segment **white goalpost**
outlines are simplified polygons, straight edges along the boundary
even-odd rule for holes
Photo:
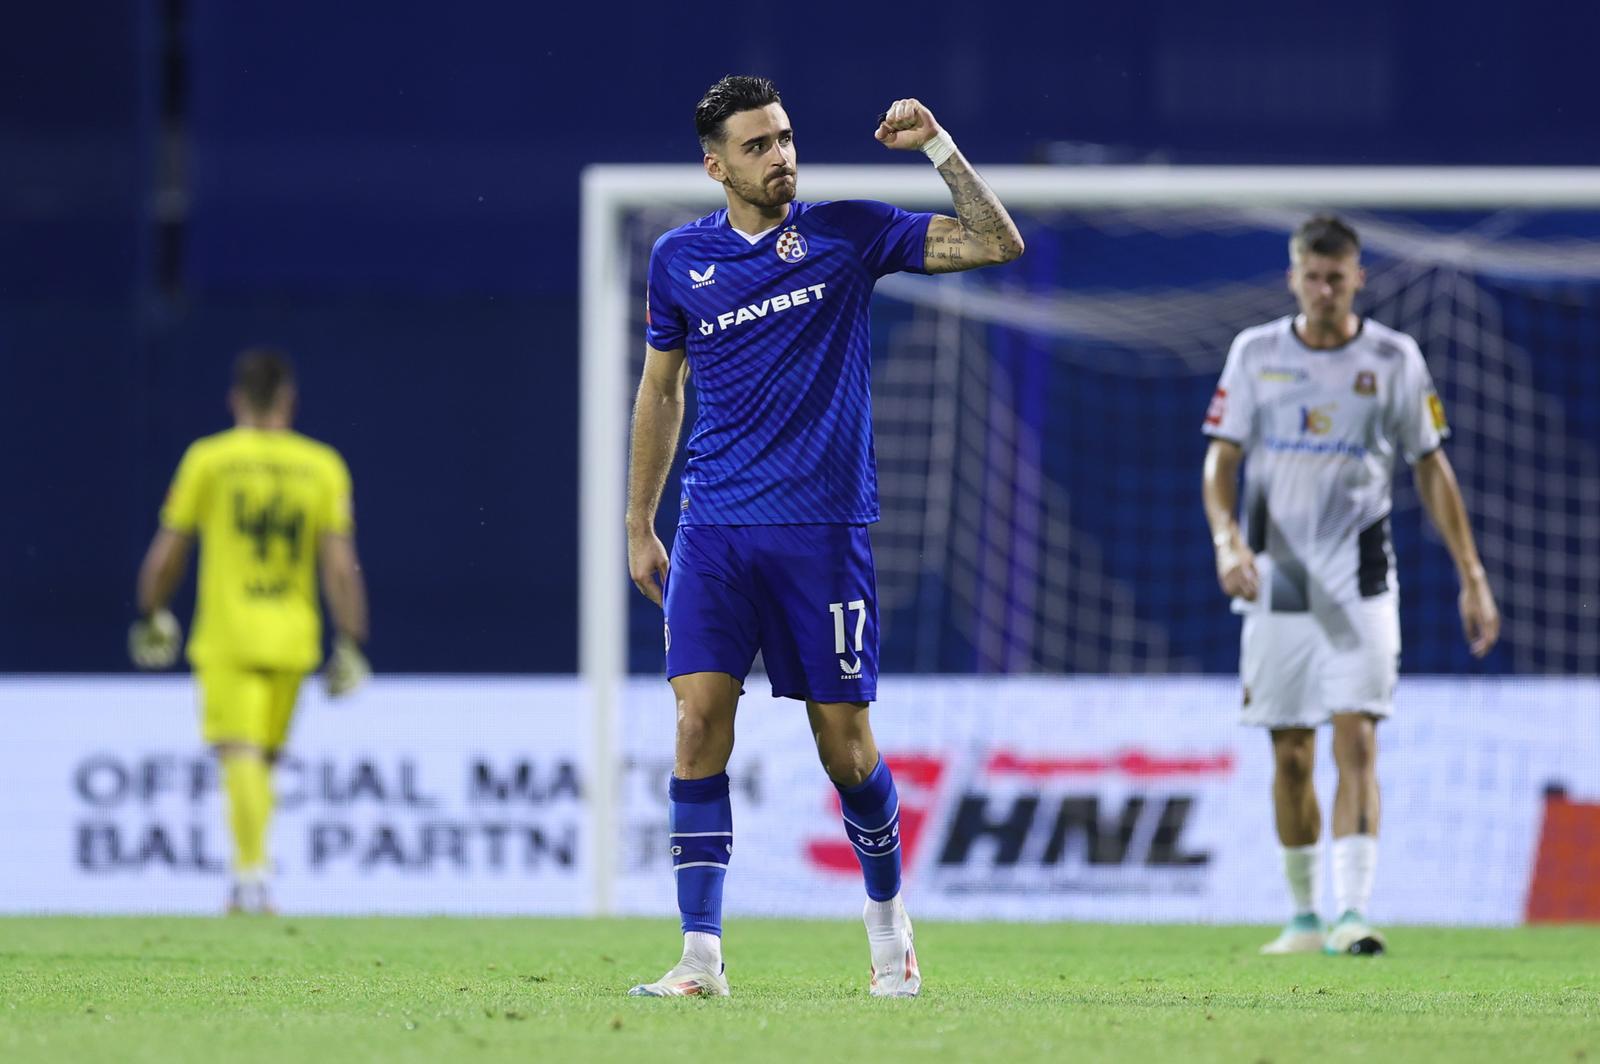
[[[579,666],[593,723],[591,793],[595,913],[613,912],[618,848],[618,709],[628,674],[629,595],[624,524],[628,424],[643,340],[635,325],[643,250],[627,230],[632,214],[681,209],[687,217],[723,206],[723,191],[696,165],[599,165],[582,174],[580,287],[579,590]],[[1002,201],[1018,214],[1071,211],[1226,210],[1264,229],[1287,228],[1310,209],[1367,210],[1600,210],[1600,168],[1110,167],[1072,169],[1000,166],[981,171]],[[1000,641],[1024,672],[1114,668],[1144,651],[1130,609],[1119,656],[1093,660],[1073,649],[1067,594],[1089,596],[1074,606],[1116,613],[1126,588],[1086,584],[1082,554],[1050,556],[1048,546],[1021,571],[1038,573],[1041,602],[1029,623],[1053,650],[1015,646],[1016,634],[976,626],[973,643]],[[1099,328],[1108,336],[1182,326],[1151,322],[1163,309],[1160,295],[1068,305],[1031,293],[897,286],[890,293],[905,304],[939,304],[958,321],[997,323],[1050,335],[1053,330]],[[1506,270],[1600,279],[1600,253],[1594,244],[1498,247],[1493,233],[1465,236],[1419,234],[1398,225],[1375,230],[1375,241],[1402,256],[1416,243],[1429,260],[1473,264],[1491,255]],[[808,201],[860,198],[884,200],[911,210],[949,210],[949,192],[934,170],[918,159],[880,167],[805,165],[800,173],[800,195]],[[1519,502],[1510,496],[1499,512],[1491,512],[1486,554],[1517,540]],[[926,537],[905,543],[908,558],[937,550],[961,551],[959,522],[939,516],[936,549]],[[1518,411],[1532,409],[1535,397],[1485,420],[1486,432],[1516,435]],[[1591,502],[1581,479],[1552,488],[1561,506],[1580,510]],[[960,488],[928,471],[906,493],[935,496]],[[955,441],[949,438],[930,464],[956,464]],[[1063,519],[1046,498],[1039,503],[1041,526]],[[954,572],[947,592],[959,599],[971,575]],[[1580,669],[1591,661],[1587,647],[1575,645],[1569,653]],[[1586,452],[1563,456],[1575,469],[1588,469]],[[1182,670],[1183,656],[1162,657],[1160,668]],[[1587,579],[1578,559],[1562,578]],[[1396,279],[1396,301],[1425,298],[1401,291]],[[1533,475],[1519,465],[1508,477]],[[1527,518],[1548,524],[1552,515]]]

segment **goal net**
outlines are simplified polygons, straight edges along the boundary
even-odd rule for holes
[[[875,530],[885,673],[1222,673],[1236,668],[1237,630],[1217,592],[1199,498],[1200,422],[1233,334],[1293,309],[1284,281],[1287,234],[1313,209],[1338,209],[1362,234],[1368,281],[1357,310],[1415,336],[1428,360],[1455,434],[1448,446],[1507,625],[1492,671],[1594,674],[1600,660],[1600,198],[1592,184],[1557,172],[1328,170],[998,170],[988,176],[1019,222],[1030,250],[1015,266],[942,277],[890,276],[878,284],[873,311],[875,425],[883,518]],[[586,375],[603,359],[612,373],[588,415],[620,448],[642,357],[644,274],[652,241],[664,230],[720,205],[719,190],[694,166],[592,170],[589,206],[605,200],[603,268],[586,274]],[[1402,590],[1406,671],[1452,673],[1472,666],[1459,631],[1452,565],[1404,473],[1397,478],[1394,524]],[[616,551],[585,581],[585,607],[620,599],[628,604],[584,638],[612,640],[632,673],[660,669],[660,614],[622,588]],[[907,167],[811,168],[801,174],[805,198],[880,198],[914,209],[949,209],[937,176]],[[622,460],[592,461],[586,436],[585,469],[620,521]],[[669,543],[676,506],[662,505],[662,540]],[[602,326],[588,320],[591,305],[611,316]],[[676,499],[676,469],[664,500]]]
[[[1312,210],[1337,209],[1361,231],[1368,280],[1357,309],[1418,339],[1455,432],[1448,446],[1505,620],[1502,644],[1484,663],[1471,659],[1459,628],[1454,570],[1405,473],[1398,475],[1393,521],[1402,592],[1403,670],[1453,678],[1411,681],[1385,770],[1405,775],[1397,850],[1415,861],[1392,869],[1396,883],[1461,882],[1460,855],[1494,871],[1448,912],[1426,908],[1438,899],[1392,895],[1393,914],[1410,919],[1506,922],[1555,898],[1574,877],[1547,873],[1545,894],[1529,884],[1544,785],[1570,785],[1583,802],[1600,793],[1580,754],[1600,741],[1591,712],[1600,646],[1600,186],[1590,171],[1158,168],[989,169],[985,175],[1018,220],[1029,251],[1011,266],[939,278],[895,274],[878,283],[873,306],[873,390],[882,520],[872,531],[879,579],[883,670],[901,708],[879,717],[882,742],[921,804],[920,851],[905,856],[924,903],[947,915],[1233,920],[1277,913],[1282,890],[1267,847],[1266,771],[1264,751],[1232,728],[1239,629],[1218,591],[1200,499],[1201,421],[1233,335],[1294,309],[1285,281],[1288,233]],[[664,230],[722,205],[720,190],[696,167],[594,167],[584,175],[582,332],[581,665],[594,713],[597,908],[670,910],[652,843],[633,852],[606,840],[661,837],[660,753],[671,749],[659,614],[626,581],[623,517],[628,416],[643,357],[644,274],[652,241]],[[758,911],[794,911],[793,884],[816,904],[859,885],[789,819],[759,829],[750,866],[774,877],[771,892],[735,891]],[[760,824],[767,780],[800,794],[816,774],[793,714],[751,713],[730,772],[748,792],[740,816]],[[804,168],[804,199],[876,198],[912,209],[949,210],[948,192],[929,167]],[[1080,830],[1131,846],[1117,858],[1054,844]],[[1446,819],[1476,826],[1442,849],[1423,830]],[[657,528],[670,544],[678,481],[675,468]],[[1517,674],[1506,681],[1461,682],[1483,672]],[[1539,868],[1566,851],[1540,843]]]

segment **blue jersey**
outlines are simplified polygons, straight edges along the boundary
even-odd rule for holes
[[[650,255],[646,341],[657,350],[685,349],[697,393],[698,411],[687,447],[679,523],[692,525],[865,524],[879,517],[871,418],[868,305],[877,278],[896,271],[924,272],[924,241],[931,214],[911,214],[878,201],[793,202],[786,221],[753,241],[731,227],[724,209],[665,233]]]

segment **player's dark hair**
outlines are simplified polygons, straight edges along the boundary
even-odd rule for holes
[[[1360,250],[1360,239],[1354,228],[1337,216],[1330,214],[1319,214],[1308,219],[1298,227],[1291,238],[1290,247],[1291,255],[1296,256],[1309,253],[1330,257],[1339,257]]]
[[[774,84],[767,78],[744,75],[727,75],[711,86],[696,106],[695,113],[696,129],[703,151],[710,152],[724,139],[726,120],[736,113],[763,108],[768,105],[781,102],[780,95]]]
[[[254,411],[263,412],[270,410],[285,389],[294,384],[293,368],[286,354],[274,348],[260,347],[246,350],[239,355],[234,365],[233,386]]]

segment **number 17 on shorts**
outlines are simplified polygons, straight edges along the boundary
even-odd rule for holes
[[[863,649],[863,639],[867,618],[867,607],[864,599],[856,599],[847,603],[839,602],[830,603],[828,607],[833,617],[835,648],[842,681],[860,677],[862,668],[861,653]],[[853,625],[847,624],[846,615],[847,609],[853,618]]]

